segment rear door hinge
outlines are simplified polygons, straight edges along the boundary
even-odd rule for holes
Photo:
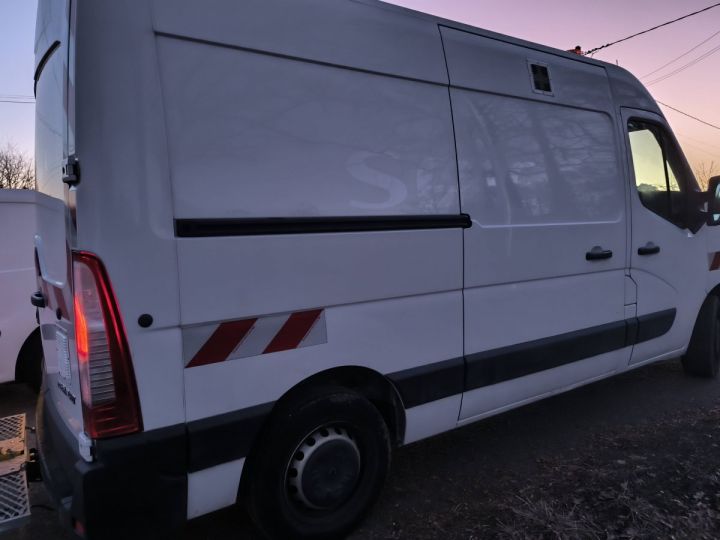
[[[79,161],[75,155],[70,155],[65,161],[63,165],[63,171],[62,182],[72,187],[76,185],[80,182],[80,172]]]

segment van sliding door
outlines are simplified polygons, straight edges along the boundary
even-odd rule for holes
[[[602,68],[459,31],[442,28],[450,76],[459,163],[462,211],[472,217],[473,227],[464,231],[465,267],[465,345],[467,373],[461,420],[484,415],[612,372],[627,363],[631,351],[626,342],[624,287],[626,260],[626,234],[625,197],[608,82]]]

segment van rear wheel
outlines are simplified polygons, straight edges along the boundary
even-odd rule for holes
[[[720,369],[720,300],[717,296],[711,295],[705,301],[700,310],[687,352],[682,359],[682,363],[685,373],[689,375],[710,378],[716,378]]]
[[[248,488],[246,494],[249,513],[259,528],[270,538],[322,539],[343,537],[359,522],[372,505],[382,488],[389,466],[391,450],[389,431],[379,411],[361,395],[348,389],[334,387],[316,391],[303,399],[283,406],[277,413],[252,458]]]

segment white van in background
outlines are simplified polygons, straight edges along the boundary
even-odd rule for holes
[[[39,189],[50,198],[40,207],[36,245],[42,287],[31,298],[40,311],[46,372],[37,423],[44,478],[68,526],[85,538],[160,537],[194,518],[244,500],[261,531],[274,538],[335,538],[348,533],[370,507],[383,484],[394,448],[650,362],[681,356],[689,374],[715,377],[720,362],[718,181],[702,193],[660,109],[639,81],[619,67],[370,0],[39,0],[36,46],[37,170]]]
[[[39,327],[36,317],[36,309],[28,303],[27,291],[38,286],[33,256],[34,237],[36,228],[36,212],[38,201],[43,195],[31,190],[18,190],[0,189],[0,383],[12,381],[24,382],[37,391],[40,386],[42,374],[42,346]]]

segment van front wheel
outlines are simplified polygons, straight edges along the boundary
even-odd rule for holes
[[[705,301],[699,313],[687,352],[682,359],[682,363],[685,373],[689,375],[710,378],[717,377],[720,367],[720,300],[717,296],[711,295]]]
[[[249,513],[259,528],[270,538],[284,538],[314,539],[343,537],[361,520],[380,492],[389,468],[391,448],[388,429],[379,411],[360,394],[344,388],[333,388],[313,393],[300,401],[281,406],[263,437],[259,448],[252,458],[247,497]]]

